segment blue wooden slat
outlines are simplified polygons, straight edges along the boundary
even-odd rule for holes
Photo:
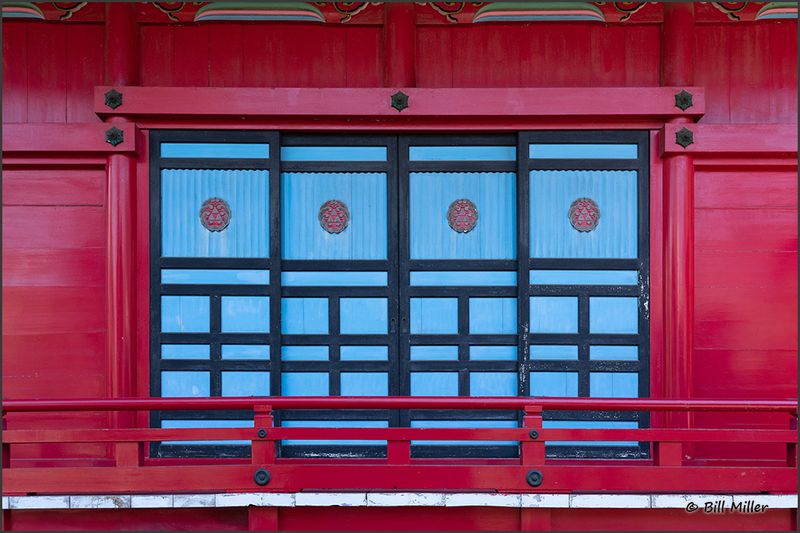
[[[252,285],[269,285],[269,270],[205,269],[162,269],[161,274],[161,284],[229,284]]]
[[[530,253],[533,258],[636,258],[638,253],[637,210],[637,173],[633,171],[562,171],[544,170],[530,172]],[[600,213],[598,226],[592,232],[580,232],[574,229],[569,222],[568,213],[572,202],[581,197],[589,197],[597,203]]]
[[[281,346],[281,360],[286,361],[327,361],[329,358],[329,350],[328,346]]]
[[[282,173],[282,235],[283,257],[287,259],[313,259],[370,260],[387,259],[387,179],[385,173]],[[343,201],[348,207],[350,218],[349,226],[340,234],[331,234],[323,229],[318,220],[319,210],[323,203],[333,199]]]
[[[412,271],[410,274],[410,284],[413,286],[511,286],[516,285],[516,272],[492,271]]]
[[[269,297],[251,296],[222,296],[221,301],[221,332],[249,333],[269,333]]]
[[[370,360],[388,360],[388,346],[340,346],[340,360],[344,361],[351,360],[359,360],[363,361]]]
[[[470,346],[469,351],[471,360],[511,360],[515,361],[518,359],[517,348],[516,346],[489,346]]]
[[[542,424],[544,428],[585,429],[634,429],[638,428],[638,422],[632,421],[569,421],[545,420]],[[639,443],[635,441],[546,441],[545,444],[555,446],[635,446]]]
[[[161,359],[210,359],[210,349],[209,345],[183,344],[168,345],[161,345]]]
[[[638,271],[611,270],[530,270],[530,281],[532,285],[638,285]]]
[[[578,328],[577,297],[551,297],[530,297],[530,317],[531,321],[530,332],[535,333],[576,333]]]
[[[458,372],[412,372],[410,380],[410,394],[413,396],[458,396]]]
[[[410,321],[412,334],[456,334],[458,327],[458,311],[456,298],[410,298]]]
[[[312,420],[285,420],[280,423],[284,427],[302,427],[325,428],[383,428],[388,427],[388,422],[379,420],[334,420],[328,421]],[[285,446],[305,445],[386,445],[386,441],[356,440],[285,440],[280,443]]]
[[[270,396],[270,372],[265,372],[225,371],[221,373],[221,396]]]
[[[387,148],[384,146],[285,146],[281,148],[281,159],[284,161],[319,161],[323,162],[330,161],[386,161],[387,157]]]
[[[328,334],[328,302],[327,298],[282,298],[281,305],[282,314],[281,318],[282,326],[282,333],[287,334]]]
[[[167,257],[235,257],[244,258],[269,257],[269,203],[268,198],[269,172],[258,170],[202,170],[168,169],[162,171],[162,256]],[[230,205],[231,219],[227,228],[218,232],[209,232],[200,223],[200,209],[204,202],[211,197],[220,197]]]
[[[610,346],[592,345],[589,354],[591,360],[638,360],[638,346]]]
[[[409,161],[516,161],[516,147],[512,146],[409,146]]]
[[[469,330],[471,334],[517,334],[517,298],[469,298]]]
[[[373,272],[369,271],[363,272],[352,271],[346,272],[315,272],[311,271],[295,272],[284,272],[281,274],[283,286],[386,286],[388,281],[388,276],[387,272]]]
[[[208,332],[210,321],[210,301],[208,296],[161,296],[161,332]]]
[[[269,158],[269,144],[263,143],[166,143],[161,143],[161,157],[168,158],[220,158],[243,159],[265,159]]]
[[[388,396],[388,374],[377,372],[342,372],[340,375],[340,390],[341,396]]]
[[[270,356],[270,345],[222,345],[221,356],[222,359],[262,360],[267,360]]]
[[[210,376],[209,372],[203,371],[161,371],[161,397],[208,397],[210,394]]]
[[[470,396],[516,396],[518,391],[518,376],[516,372],[470,372]]]
[[[531,396],[577,397],[578,393],[578,376],[577,372],[530,372],[530,386]]]
[[[388,330],[388,300],[384,298],[340,298],[340,333],[345,334],[386,334]]]
[[[431,361],[436,360],[458,360],[458,346],[422,346],[416,345],[410,347],[410,360],[427,360]]]
[[[323,372],[287,372],[283,371],[281,377],[282,395],[287,396],[329,396],[329,378],[327,373]]]
[[[529,157],[532,159],[636,159],[638,156],[638,144],[529,144]]]
[[[638,299],[634,297],[591,297],[589,301],[590,313],[590,320],[589,329],[590,333],[609,333],[632,334],[638,333]]]
[[[412,259],[512,259],[516,257],[516,226],[515,173],[486,172],[480,173],[457,173],[411,172],[410,177],[410,246]],[[476,227],[468,233],[457,233],[447,223],[447,211],[452,201],[463,198],[471,200],[477,207],[479,217]]]
[[[590,396],[595,397],[633,398],[638,397],[638,374],[629,372],[592,372],[590,375]]]
[[[573,345],[530,345],[530,360],[578,360],[578,347]]]

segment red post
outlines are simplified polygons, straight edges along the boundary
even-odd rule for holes
[[[798,465],[798,445],[795,441],[787,444],[787,466],[796,468]],[[798,428],[798,412],[790,413],[790,421],[789,428],[796,432]]]
[[[390,440],[387,444],[387,460],[388,464],[397,465],[401,465],[410,464],[410,441],[406,440]]]
[[[523,420],[523,427],[529,430],[529,435],[528,440],[521,442],[521,464],[526,465],[543,465],[545,461],[545,444],[541,437],[542,423],[542,406],[530,406],[525,408]]]
[[[251,463],[255,465],[262,464],[271,464],[275,463],[275,442],[271,437],[270,432],[274,426],[274,422],[272,414],[272,406],[266,405],[258,405],[253,409],[255,410],[254,425],[256,435],[252,442],[251,459]]]
[[[653,447],[654,452],[653,455],[654,464],[658,466],[681,466],[683,461],[683,443],[677,442],[654,442]]]
[[[664,262],[665,356],[666,392],[669,397],[685,399],[692,396],[692,378],[694,295],[694,174],[693,159],[688,155],[678,154],[664,158],[664,242],[663,258]],[[662,39],[662,85],[677,87],[691,85],[693,79],[694,5],[690,3],[663,3],[664,17]],[[690,426],[691,417],[683,414],[670,417],[675,425]],[[665,138],[664,143],[676,144],[675,138]],[[689,119],[679,118],[673,122],[689,122]]]
[[[410,2],[387,2],[384,4],[385,14],[383,48],[385,52],[384,65],[384,85],[388,87],[415,87],[415,17],[414,4]]]
[[[134,364],[135,340],[135,199],[136,159],[134,154],[112,154],[107,159],[106,226],[107,350],[109,369],[108,393],[111,398],[130,397],[136,396]],[[122,107],[117,109],[124,110],[125,102],[124,86],[139,84],[139,33],[135,18],[136,3],[122,2],[105,4],[105,77],[106,83],[117,87],[122,94]],[[117,461],[127,462],[136,461],[141,449],[141,444],[135,451],[126,446],[118,447],[114,450]],[[131,413],[112,413],[112,427],[131,427],[134,419]],[[121,123],[126,119],[111,116],[106,122]],[[134,139],[123,138],[122,142],[133,143]]]

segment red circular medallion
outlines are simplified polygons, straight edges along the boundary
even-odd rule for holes
[[[459,233],[467,233],[473,230],[477,224],[478,220],[478,212],[477,208],[473,202],[467,199],[457,199],[450,204],[447,214],[448,225],[455,231]]]
[[[580,232],[590,232],[596,228],[599,222],[600,212],[598,205],[591,198],[582,197],[573,201],[570,207],[568,214],[569,221],[573,228]]]
[[[203,227],[209,231],[216,232],[222,231],[229,225],[231,218],[231,212],[230,207],[226,201],[218,197],[214,197],[206,200],[203,204],[200,210],[200,221]]]
[[[332,199],[322,204],[319,211],[318,218],[321,226],[327,233],[338,234],[342,232],[348,227],[350,219],[350,214],[347,205],[340,200]]]

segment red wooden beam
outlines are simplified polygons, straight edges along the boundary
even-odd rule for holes
[[[534,489],[526,482],[526,475],[531,467],[518,465],[451,465],[321,464],[279,464],[269,465],[219,465],[86,468],[75,467],[43,468],[13,468],[2,471],[3,494],[10,495],[34,492],[40,494],[80,494],[212,492],[371,490],[453,491],[558,492],[594,491],[605,492],[661,492],[756,493],[761,492],[793,493],[797,488],[797,469],[788,467],[731,467],[579,465],[537,466],[543,477],[542,484]],[[268,468],[272,479],[263,489],[253,482],[254,471],[260,467]]]
[[[410,117],[428,117],[442,120],[505,117],[510,120],[525,117],[530,119],[576,117],[607,117],[617,121],[634,118],[700,117],[704,112],[704,90],[699,87],[683,87],[525,88],[408,88],[403,90],[409,97],[409,106],[401,112],[391,107],[391,95],[396,92],[396,88],[236,88],[214,87],[116,87],[124,96],[124,104],[112,112],[105,104],[104,94],[110,87],[95,87],[94,110],[100,116],[116,115],[149,120],[159,117],[167,117],[171,120],[223,117],[247,118],[280,117],[301,117],[314,121],[323,118],[343,117],[349,119],[383,119],[404,120]],[[675,94],[685,88],[694,94],[693,106],[684,111],[675,106]]]
[[[443,397],[382,397],[298,397],[226,397],[204,398],[151,398],[20,400],[6,399],[2,401],[2,412],[91,411],[189,410],[201,409],[206,410],[251,409],[259,405],[270,405],[275,409],[438,409],[479,410],[524,409],[530,406],[538,406],[550,410],[705,411],[772,412],[797,413],[798,400],[717,400],[699,399],[689,400],[633,398],[627,399],[599,398]]]
[[[661,138],[661,155],[690,154],[696,157],[737,156],[749,156],[796,157],[798,150],[798,133],[797,124],[665,124]],[[676,142],[676,134],[683,128],[689,129],[693,135],[693,143],[684,148]]]
[[[4,157],[9,156],[58,153],[68,156],[75,154],[96,153],[126,153],[135,152],[137,143],[135,125],[130,123],[114,125],[123,132],[123,142],[114,147],[106,141],[106,131],[113,125],[99,123],[51,124],[18,124],[4,123],[2,127],[2,148]]]

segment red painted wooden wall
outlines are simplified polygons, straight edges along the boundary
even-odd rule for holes
[[[107,395],[107,364],[105,352],[104,170],[50,165],[3,172],[3,396],[11,398],[82,397]],[[797,395],[797,176],[796,169],[756,170],[744,167],[740,170],[697,170],[695,206],[696,255],[694,393],[699,398],[790,398]],[[418,87],[551,87],[658,86],[660,74],[661,40],[659,23],[604,24],[567,23],[422,25],[417,28],[415,67]],[[386,55],[396,51],[382,49],[382,28],[377,25],[339,25],[206,23],[202,24],[141,24],[140,84],[153,86],[380,87]],[[797,22],[790,21],[698,23],[695,30],[695,85],[706,88],[706,112],[700,123],[797,123]],[[3,123],[71,123],[100,122],[92,109],[93,86],[104,84],[104,28],[101,22],[2,22]],[[83,415],[29,418],[52,426],[69,425],[102,426],[106,415]],[[104,449],[84,446],[68,451],[72,457],[103,457]],[[718,415],[698,419],[698,423],[737,425],[741,418]],[[54,457],[68,454],[65,450],[39,449],[17,455]],[[698,455],[719,455],[719,450],[697,446]],[[749,422],[766,426],[775,422],[767,416]]]

